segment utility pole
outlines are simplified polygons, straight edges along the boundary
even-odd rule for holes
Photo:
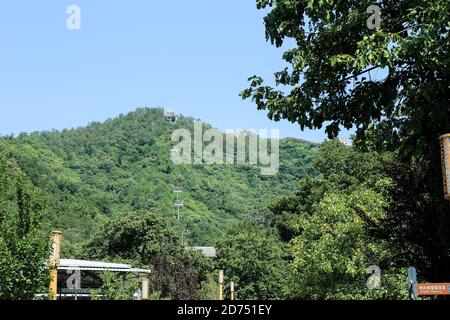
[[[180,187],[175,185],[173,193],[177,194],[176,195],[176,199],[174,203],[174,206],[177,210],[177,221],[180,222],[180,209],[184,207],[184,201],[182,200],[180,200],[180,196],[179,196],[182,191]],[[183,247],[185,243],[184,237],[185,239],[185,234],[189,233],[188,230],[184,231],[184,229],[182,229],[181,234],[181,243]],[[181,224],[180,227],[181,228],[182,228]]]
[[[182,231],[182,235],[181,240],[183,248],[187,243],[187,241],[185,241],[185,235],[189,234],[189,230],[185,230],[187,231]]]
[[[235,300],[235,285],[233,281],[230,284],[231,299],[232,301]]]
[[[450,201],[450,134],[445,134],[440,137],[441,147],[441,151],[442,171],[443,179],[444,195],[445,199]]]
[[[177,221],[181,220],[180,219],[180,208],[184,207],[184,203],[183,201],[179,199],[179,194],[183,192],[182,191],[181,188],[177,187],[175,187],[173,193],[176,193],[176,200],[173,206],[177,208]]]
[[[219,270],[219,300],[223,300],[223,292],[224,276],[224,272],[223,270]]]
[[[144,277],[142,280],[141,287],[141,300],[148,300],[149,298],[149,279],[148,277]]]

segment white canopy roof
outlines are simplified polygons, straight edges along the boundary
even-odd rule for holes
[[[60,264],[58,269],[63,270],[75,270],[98,271],[103,271],[122,272],[138,274],[150,274],[152,270],[134,268],[130,265],[126,264],[121,264],[104,262],[92,261],[81,260],[71,259],[60,259]]]

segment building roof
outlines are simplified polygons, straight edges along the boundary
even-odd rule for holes
[[[208,258],[216,258],[217,256],[216,248],[211,246],[195,246],[193,247],[188,247],[189,250],[197,251],[201,251],[204,256]]]
[[[75,270],[96,271],[100,271],[123,272],[137,274],[137,275],[142,274],[150,274],[152,270],[134,268],[130,265],[126,264],[111,263],[105,262],[91,261],[71,259],[61,259],[58,269],[63,270]]]

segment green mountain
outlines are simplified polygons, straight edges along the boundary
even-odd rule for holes
[[[175,122],[166,121],[163,110],[143,108],[101,123],[92,123],[85,127],[61,131],[41,132],[0,138],[0,153],[9,161],[18,165],[40,191],[48,204],[46,221],[48,229],[60,229],[69,242],[80,243],[86,240],[105,222],[129,211],[152,211],[166,217],[168,222],[177,228],[190,245],[213,244],[219,235],[237,222],[248,220],[256,224],[269,223],[273,218],[266,205],[274,199],[290,193],[300,178],[313,171],[311,164],[318,152],[315,144],[295,139],[280,140],[280,170],[277,176],[262,176],[257,165],[174,165],[170,159],[170,150],[176,144],[170,140],[172,132],[176,129],[184,128],[193,132],[195,119],[182,116]],[[179,196],[184,202],[179,221],[174,220],[176,195],[172,192],[175,185],[183,191]]]

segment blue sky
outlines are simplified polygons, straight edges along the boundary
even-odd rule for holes
[[[255,73],[272,80],[273,73],[285,67],[281,59],[282,52],[265,41],[263,21],[264,13],[256,9],[255,0],[192,0],[156,0],[75,0],[71,1],[53,0],[15,0],[2,3],[0,7],[0,134],[5,134],[76,127],[129,112],[141,106],[170,107],[176,111],[205,121],[222,130],[237,128],[279,128],[282,137],[291,136],[317,142],[324,141],[324,130],[301,132],[298,126],[287,122],[272,122],[249,101],[242,101],[238,93],[247,87],[247,78]],[[76,3],[81,9],[81,30],[69,31],[66,27],[66,7]]]

